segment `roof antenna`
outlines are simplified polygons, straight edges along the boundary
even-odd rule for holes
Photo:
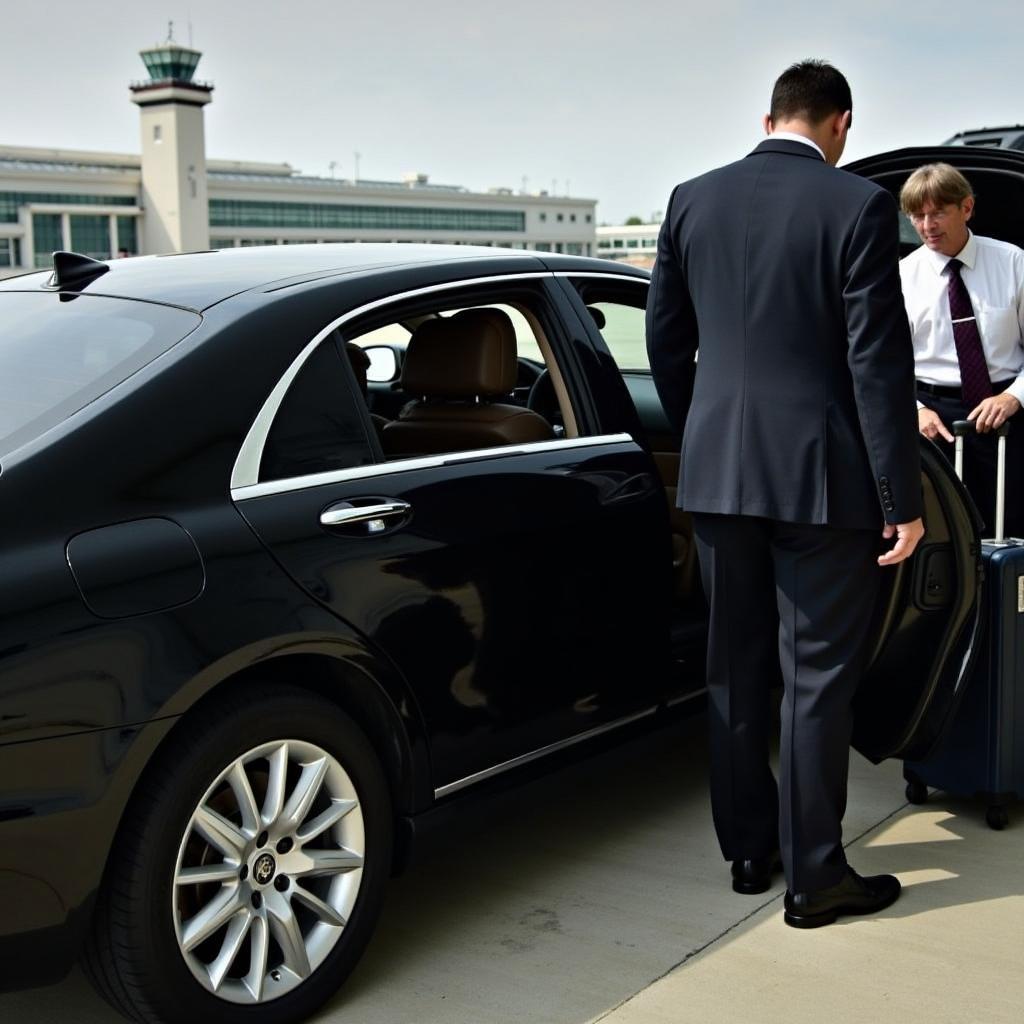
[[[173,35],[173,20],[169,20],[168,25],[168,35],[167,42],[170,43],[174,42]]]
[[[53,255],[53,271],[46,284],[47,288],[60,289],[79,290],[91,281],[110,270],[109,264],[84,255],[66,251],[55,251]]]

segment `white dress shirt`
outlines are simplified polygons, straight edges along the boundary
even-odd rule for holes
[[[782,131],[777,131],[770,134],[769,138],[773,140],[794,141],[804,143],[812,148],[825,160],[825,154],[817,144],[809,138],[797,133]]]
[[[1016,378],[1006,390],[1024,404],[1024,250],[1009,243],[969,233],[968,241],[956,257],[962,262],[961,277],[970,297],[986,358],[990,378],[994,384]],[[916,376],[919,380],[940,386],[960,387],[961,381],[948,299],[948,276],[944,269],[951,258],[922,245],[899,262],[902,288],[913,337]]]

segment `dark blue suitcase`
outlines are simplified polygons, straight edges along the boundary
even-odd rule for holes
[[[987,804],[986,820],[993,829],[1003,829],[1008,821],[1007,806],[1024,795],[1024,539],[1003,538],[1005,479],[1005,429],[999,438],[996,539],[982,541],[982,558],[985,576],[982,588],[981,629],[976,643],[979,647],[973,669],[964,685],[964,691],[943,736],[925,761],[904,763],[907,799],[914,804],[925,802],[929,785],[956,796],[977,797]],[[957,473],[962,476],[962,437],[975,426],[964,421],[952,425],[957,441]]]

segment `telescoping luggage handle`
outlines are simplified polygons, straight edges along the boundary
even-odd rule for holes
[[[1010,427],[1010,422],[1005,422],[994,431],[997,436],[997,464],[995,526],[995,543],[1004,543],[1005,501],[1006,440]],[[955,470],[958,478],[963,479],[963,459],[964,437],[977,431],[975,423],[967,420],[953,421],[952,430],[955,440]]]

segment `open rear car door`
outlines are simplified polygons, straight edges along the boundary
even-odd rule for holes
[[[930,441],[921,438],[926,534],[912,557],[894,568],[882,570],[884,582],[876,615],[875,643],[869,666],[856,696],[853,746],[875,762],[892,757],[915,760],[923,758],[939,740],[958,703],[971,668],[980,624],[981,565],[978,515],[944,456]]]

